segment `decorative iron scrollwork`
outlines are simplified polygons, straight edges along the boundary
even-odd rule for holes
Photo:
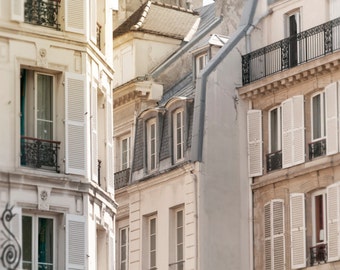
[[[1,254],[1,263],[5,269],[10,270],[16,270],[20,262],[21,256],[21,247],[18,241],[15,236],[10,230],[9,225],[15,215],[12,210],[14,206],[13,205],[10,209],[8,203],[1,216],[1,221],[3,229],[1,231],[5,238],[4,242],[1,243],[0,247],[2,251]]]

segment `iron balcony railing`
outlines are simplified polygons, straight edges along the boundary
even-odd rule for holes
[[[317,141],[316,141],[308,144],[309,148],[309,160],[315,159],[315,158],[326,155],[326,139],[322,139]]]
[[[328,258],[327,253],[327,244],[318,244],[318,245],[310,247],[310,266],[313,266],[317,264],[320,264],[321,262],[326,263]]]
[[[268,172],[283,168],[282,167],[282,150],[280,150],[275,152],[267,154],[267,170]]]
[[[314,59],[334,52],[340,49],[340,18],[338,18],[297,34],[274,43],[242,56],[242,80],[244,85],[278,72],[288,69],[300,64],[310,61]]]
[[[126,186],[128,185],[130,176],[130,168],[127,168],[127,169],[117,172],[114,174],[114,178],[115,190]]]
[[[58,173],[60,172],[58,162],[58,153],[60,146],[60,142],[58,141],[46,140],[29,137],[23,136],[21,138],[21,165],[34,168],[38,168],[56,171]]]
[[[60,5],[59,6],[60,0],[25,0],[24,9],[24,21],[31,24],[38,25],[55,29],[60,30],[60,25],[58,22],[58,13]]]

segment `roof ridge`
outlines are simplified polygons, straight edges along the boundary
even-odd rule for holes
[[[142,13],[142,14],[138,22],[131,27],[131,30],[137,30],[142,27],[143,24],[145,20],[147,15],[148,15],[151,5],[152,1],[149,0],[145,5],[144,10]]]
[[[154,4],[158,6],[161,6],[167,8],[174,9],[188,13],[190,13],[194,15],[198,15],[200,13],[192,9],[186,9],[186,8],[175,5],[173,5],[169,4],[156,1],[152,1],[152,4]]]

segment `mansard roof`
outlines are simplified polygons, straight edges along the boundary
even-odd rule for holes
[[[136,31],[180,39],[184,39],[199,18],[199,14],[195,11],[186,9],[179,7],[152,1],[148,1],[137,10],[121,25],[114,30],[113,33],[114,38],[132,31]]]

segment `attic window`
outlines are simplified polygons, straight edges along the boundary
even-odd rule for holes
[[[197,77],[200,71],[205,67],[207,62],[208,62],[208,54],[207,52],[203,52],[203,53],[197,55],[196,58],[196,77]]]

